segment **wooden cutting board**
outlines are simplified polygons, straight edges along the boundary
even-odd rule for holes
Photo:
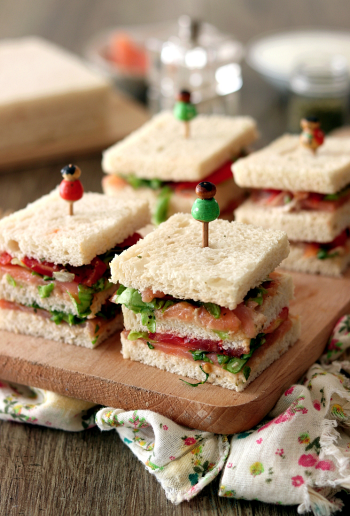
[[[0,173],[8,171],[8,168],[22,168],[37,162],[44,163],[60,160],[66,156],[68,157],[94,153],[105,149],[109,146],[120,140],[145,123],[150,117],[150,113],[140,104],[133,100],[126,97],[115,90],[111,93],[110,108],[105,128],[101,131],[78,134],[74,137],[61,138],[56,140],[49,140],[36,145],[16,145],[10,149],[1,152],[0,157]]]
[[[149,409],[166,416],[178,423],[190,427],[213,432],[230,434],[249,429],[259,422],[272,408],[284,390],[297,381],[322,353],[333,326],[340,316],[350,311],[350,273],[346,278],[336,279],[297,273],[293,273],[295,285],[295,299],[291,304],[291,312],[302,316],[302,337],[292,348],[266,370],[241,393],[208,384],[192,388],[180,381],[178,376],[135,362],[123,360],[120,350],[119,335],[114,336],[94,350],[62,344],[52,341],[4,332],[0,332],[0,378],[6,380],[39,387],[69,396],[127,410],[138,409]]]

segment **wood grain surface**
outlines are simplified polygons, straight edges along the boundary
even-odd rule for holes
[[[80,433],[73,433],[0,421],[1,436],[0,455],[0,516],[7,516],[120,516],[155,516],[297,516],[296,506],[288,507],[218,498],[218,478],[190,502],[175,506],[168,502],[155,478],[147,472],[114,432],[101,433],[96,429]],[[98,31],[115,26],[171,20],[186,12],[209,21],[223,30],[233,34],[244,43],[264,32],[305,27],[340,29],[349,30],[349,0],[338,0],[334,3],[327,0],[238,0],[146,0],[129,0],[125,2],[106,0],[91,2],[79,0],[0,0],[0,38],[20,37],[35,34],[46,38],[74,52],[82,54],[87,40]],[[56,165],[29,166],[15,172],[10,169],[0,175],[0,208],[17,210],[53,189],[60,180],[59,169],[71,160],[82,167],[85,191],[101,191],[101,154],[97,153],[87,158],[72,152],[68,159]],[[281,97],[255,72],[243,63],[243,88],[241,92],[240,113],[257,118],[261,134],[257,147],[265,145],[285,131],[287,99]],[[341,514],[348,514],[350,509],[350,496],[340,495],[346,504]]]
[[[153,410],[182,425],[223,434],[230,434],[249,429],[258,423],[272,408],[284,390],[299,379],[306,370],[318,359],[324,348],[332,328],[339,317],[350,310],[350,278],[336,279],[298,273],[293,273],[295,288],[295,298],[291,304],[291,312],[301,317],[302,335],[298,342],[268,368],[241,393],[236,392],[206,383],[196,388],[192,388],[180,381],[177,375],[122,358],[118,333],[97,348],[92,350],[38,338],[6,332],[0,332],[0,378],[7,380],[43,388],[72,397],[116,408]],[[255,353],[263,352],[263,347]]]

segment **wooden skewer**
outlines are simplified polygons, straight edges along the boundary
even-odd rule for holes
[[[202,239],[202,247],[209,247],[209,223],[207,222],[202,222],[203,226]]]

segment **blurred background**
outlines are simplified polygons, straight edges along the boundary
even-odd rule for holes
[[[209,94],[205,76],[209,67],[211,78],[219,75],[222,101],[204,106],[201,110],[223,110],[232,114],[237,112],[254,116],[258,121],[262,131],[261,146],[294,124],[301,111],[299,98],[313,92],[315,84],[301,84],[309,81],[308,70],[301,70],[301,79],[294,78],[294,87],[287,79],[282,92],[276,87],[279,78],[266,77],[270,72],[294,58],[289,54],[299,45],[299,53],[313,59],[318,53],[317,44],[324,41],[319,56],[323,56],[326,44],[322,35],[311,45],[309,39],[295,40],[295,33],[288,41],[278,38],[266,47],[266,40],[260,38],[267,33],[302,30],[342,31],[331,45],[337,55],[343,39],[344,54],[350,53],[350,40],[346,34],[350,24],[348,0],[258,0],[179,0],[175,2],[168,0],[131,0],[125,1],[95,0],[0,0],[0,38],[11,38],[29,35],[39,35],[89,59],[96,66],[107,73],[115,67],[115,79],[119,87],[145,101],[147,95],[142,89],[142,79],[153,88],[148,97],[153,110],[168,106],[176,86],[174,62],[180,59],[195,68],[190,86],[199,92],[195,101],[208,99],[218,85]],[[339,60],[334,63],[319,63],[332,75],[336,67],[338,85],[328,77],[322,91],[323,97],[330,96],[336,118],[331,125],[342,123],[348,109],[343,100],[347,95],[347,66]],[[110,52],[119,54],[122,63],[116,64],[118,57],[104,65],[98,54],[108,38],[112,41],[115,37]],[[201,22],[200,26],[188,27],[184,19],[180,38],[177,21],[181,15],[188,15],[195,21]],[[183,48],[205,48],[205,53],[196,52],[185,59]],[[157,57],[143,59],[142,50],[150,45]],[[253,40],[265,45],[254,49],[254,56],[246,45]],[[240,69],[232,67],[221,68],[231,62],[242,66],[242,83],[240,83]],[[167,41],[168,46],[161,59],[162,47]],[[265,72],[265,78],[256,71],[259,67]],[[289,67],[284,73],[297,72]],[[237,45],[226,45],[229,40]],[[212,35],[214,26],[218,33]],[[239,95],[229,95],[239,90]],[[246,58],[254,68],[246,64]]]
[[[136,103],[119,103],[110,115],[115,121],[114,133],[94,147],[89,144],[74,147],[73,143],[62,153],[53,153],[56,161],[38,160],[35,176],[30,177],[27,172],[35,167],[34,160],[26,161],[27,156],[21,156],[17,141],[11,156],[0,153],[1,178],[0,203],[1,208],[19,208],[38,196],[38,185],[45,181],[45,192],[55,186],[57,164],[79,156],[79,163],[83,169],[86,189],[101,191],[101,150],[143,123],[149,115],[163,108],[172,108],[178,88],[190,88],[193,93],[193,100],[201,112],[252,115],[257,121],[261,136],[255,147],[262,147],[286,131],[299,132],[299,121],[302,116],[313,112],[321,118],[323,129],[327,132],[349,124],[350,9],[348,0],[215,0],[127,0],[0,0],[0,44],[6,40],[33,35],[44,38],[79,56],[92,68],[110,79],[114,87]],[[0,84],[6,84],[6,68],[0,60]],[[21,189],[16,188],[12,178],[5,173],[15,169]],[[90,152],[89,160],[85,158],[87,148]],[[37,156],[42,157],[42,152],[38,147]]]

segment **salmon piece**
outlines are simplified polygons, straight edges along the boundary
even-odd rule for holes
[[[315,243],[306,243],[304,249],[304,258],[309,258],[316,257],[318,252],[320,248],[320,245]]]
[[[108,174],[107,176],[103,177],[102,182],[103,187],[110,187],[114,188],[118,190],[125,188],[128,184],[125,180],[120,177],[116,175]]]
[[[253,318],[254,314],[254,310],[248,307],[243,303],[242,303],[237,306],[235,310],[233,311],[240,321],[241,323],[242,329],[248,338],[254,338],[256,335],[256,329]]]
[[[167,295],[160,291],[153,292],[151,288],[146,288],[141,294],[142,301],[146,303],[152,302],[154,298],[163,298]]]
[[[228,331],[237,332],[241,325],[241,323],[239,319],[232,310],[225,308],[221,308],[221,315],[219,319],[215,319],[204,307],[200,307],[198,314],[198,318],[202,326],[213,330],[224,331]]]
[[[47,285],[50,281],[45,281],[40,277],[32,274],[32,271],[20,266],[16,265],[0,265],[0,278],[4,274],[10,274],[12,278],[16,281],[30,285],[38,286]],[[78,284],[74,282],[60,282],[56,280],[52,280],[55,284],[55,289],[54,287],[55,294],[60,293],[65,293],[67,292],[74,296],[78,296]]]
[[[187,302],[180,302],[171,306],[164,311],[163,316],[164,319],[176,319],[190,323],[194,321],[196,316],[196,311],[199,310]]]

